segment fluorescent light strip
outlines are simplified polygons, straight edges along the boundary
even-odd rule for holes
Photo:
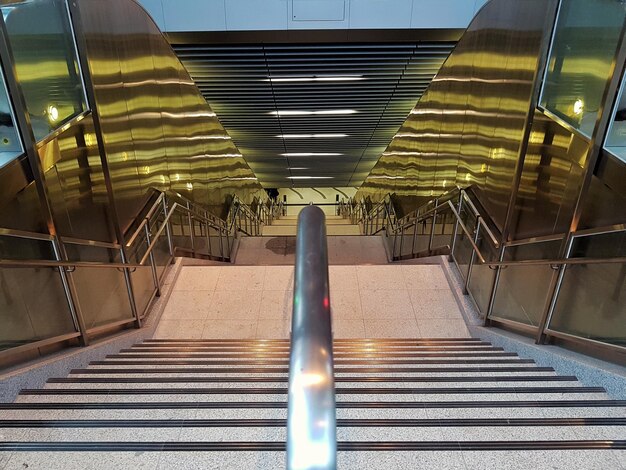
[[[279,135],[276,135],[277,138],[290,139],[318,138],[339,138],[348,137],[348,134],[283,134]]]
[[[340,156],[344,154],[340,153],[320,153],[306,152],[304,153],[285,153],[281,154],[281,156],[288,157],[305,157],[324,156]]]
[[[344,81],[351,81],[366,80],[366,78],[361,75],[357,75],[353,76],[320,76],[298,77],[271,77],[261,81],[276,83],[287,82],[321,82]]]
[[[317,111],[301,110],[284,110],[272,111],[267,114],[277,116],[297,116],[320,115],[346,115],[355,114],[359,112],[357,110],[347,109],[338,109],[334,110],[321,110]]]
[[[310,179],[332,179],[335,177],[321,176],[288,176],[287,179],[301,180]]]

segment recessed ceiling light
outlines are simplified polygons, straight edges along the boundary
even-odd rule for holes
[[[344,155],[341,153],[321,153],[309,152],[306,152],[302,153],[285,153],[281,154],[281,156],[288,157],[304,157],[323,156],[337,156]]]
[[[294,138],[292,139],[315,138],[339,138],[348,137],[348,134],[280,134],[275,136],[279,138],[287,139]]]
[[[319,115],[348,115],[358,113],[358,110],[346,109],[337,109],[335,110],[320,110],[316,111],[302,110],[284,110],[272,111],[267,114],[277,116],[296,116]]]
[[[270,77],[262,81],[275,83],[286,82],[310,82],[343,81],[352,81],[365,80],[366,78],[361,75],[347,76],[338,76],[327,75],[323,76],[295,77]]]
[[[303,179],[301,180],[308,179],[332,179],[335,177],[323,176],[288,176],[287,179]]]
[[[307,170],[310,168],[304,167],[288,167],[288,170]]]

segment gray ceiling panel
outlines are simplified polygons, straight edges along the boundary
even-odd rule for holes
[[[174,45],[175,50],[209,103],[264,186],[359,186],[387,146],[454,46],[453,42],[395,43],[363,44],[358,43],[223,45],[190,44]],[[294,176],[321,176],[329,179],[289,179]],[[305,111],[309,114],[297,115],[296,111]]]

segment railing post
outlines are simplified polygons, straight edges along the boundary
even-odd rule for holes
[[[558,267],[558,272],[553,273],[549,289],[546,303],[543,314],[538,325],[538,329],[536,339],[536,344],[544,344],[546,337],[545,330],[548,326],[558,298],[567,266],[563,264]],[[565,251],[565,260],[569,259],[571,254],[574,238],[571,236],[567,243]]]
[[[150,250],[149,257],[154,284],[156,289],[156,295],[160,297],[161,294],[156,265],[154,254],[154,250]],[[151,243],[151,235],[150,231],[149,222],[144,225],[147,246],[150,247]]]
[[[455,217],[454,229],[453,230],[450,250],[449,261],[453,261],[454,257],[454,252],[455,248],[459,222],[457,218]],[[462,201],[463,203],[462,191],[460,191],[459,196],[458,207],[457,212],[460,216],[462,212]]]
[[[191,249],[194,256],[195,256],[195,244],[194,225],[189,201],[188,203],[187,201],[186,206],[188,210],[187,214],[188,216],[188,222],[190,231],[190,235]]]
[[[473,248],[472,250],[468,270],[464,286],[464,293],[466,296],[469,292],[468,289],[475,260],[476,254]],[[474,243],[477,247],[480,231],[480,223],[481,217],[477,215],[476,221],[474,239]]]
[[[171,220],[167,220],[166,233],[168,244],[168,248],[170,256],[173,257],[174,255],[174,251],[172,235]],[[163,201],[163,206],[164,218],[167,219],[169,211],[168,210],[167,199],[164,194]]]
[[[490,294],[488,306],[487,310],[485,314],[484,322],[484,326],[490,326],[491,322],[490,317],[493,311],[501,274],[502,266],[497,266],[492,287]],[[498,261],[501,262],[504,260],[505,255],[506,245],[502,244],[500,250]]]
[[[437,213],[438,199],[435,199],[435,207],[433,211],[433,216],[430,235],[429,240],[428,249],[429,253],[432,249],[433,242],[434,238],[436,221],[437,221]]]
[[[142,328],[142,322],[138,311],[136,305],[133,287],[132,282],[130,268],[124,268],[124,273],[125,283],[126,287],[132,314],[135,320],[135,328]],[[126,264],[127,260],[124,249],[120,248],[120,255],[123,263]]]
[[[70,273],[66,271],[66,267],[60,267],[58,268],[64,292],[70,311],[74,325],[80,334],[79,341],[82,347],[89,345],[89,339],[76,292],[76,288]],[[63,261],[58,247],[56,238],[51,241],[55,257],[57,261]]]

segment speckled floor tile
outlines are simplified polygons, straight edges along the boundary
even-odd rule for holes
[[[357,266],[329,266],[329,284],[331,295],[332,296],[334,292],[341,290],[358,290],[357,270]]]
[[[368,317],[365,321],[365,329],[366,337],[373,338],[414,338],[422,336],[421,332],[414,318],[403,318],[395,320],[375,320]]]
[[[418,441],[423,442],[444,440],[444,436],[440,428],[432,427],[382,427],[337,427],[337,441],[361,441],[378,442],[382,440],[387,441]],[[369,418],[369,412],[366,417]]]
[[[362,338],[366,337],[366,333],[363,319],[344,319],[333,317],[332,322],[332,329],[334,338]]]
[[[291,322],[290,316],[282,320],[260,319],[257,321],[256,338],[263,339],[286,339],[290,338]]]
[[[176,291],[172,292],[162,316],[162,320],[204,320],[208,318],[211,307],[213,293],[208,291]]]
[[[228,339],[254,339],[256,336],[256,331],[257,323],[256,319],[248,319],[242,320],[234,319],[232,320],[207,320],[204,324],[201,336],[204,339],[211,339],[215,338]]]
[[[216,292],[227,291],[258,291],[263,289],[265,274],[265,266],[228,266],[220,268],[219,278],[216,287]]]
[[[337,467],[342,470],[353,469],[392,469],[431,470],[435,469],[442,470],[467,470],[460,452],[448,452],[444,451],[438,452],[427,451],[417,452],[411,452],[407,451],[403,452],[384,451],[370,452],[365,451],[361,452],[338,452],[337,459]]]
[[[146,469],[156,469],[161,455],[157,452],[15,452],[4,469],[17,470],[70,470],[101,469],[111,470]]]
[[[569,470],[577,469],[592,470],[606,470],[614,468],[618,465],[612,452],[599,450],[539,450],[535,451],[467,451],[462,454],[468,469],[485,470],[501,469],[506,470],[527,470],[533,468],[540,469]]]
[[[465,323],[461,318],[457,319],[419,319],[418,317],[417,323],[420,331],[423,337],[436,337],[440,338],[451,337],[471,337]]]
[[[11,452],[0,452],[0,469],[4,469],[9,461],[13,453]]]
[[[288,320],[291,318],[293,306],[293,291],[285,290],[264,290],[261,294],[261,298],[260,309],[258,318],[266,320]]]
[[[442,269],[439,265],[401,265],[400,267],[407,289],[413,290],[415,289],[428,291],[433,290],[449,290],[449,285]]]
[[[413,310],[417,319],[429,319],[434,318],[457,319],[462,320],[461,314],[452,293],[448,290],[432,290],[428,291],[418,290],[410,290],[409,294],[412,304]]]
[[[154,338],[167,339],[165,338],[188,339],[201,339],[205,321],[203,320],[161,320],[154,334]]]
[[[362,309],[364,318],[380,320],[415,318],[413,313],[412,304],[407,290],[361,290],[360,292]]]
[[[265,275],[263,289],[266,290],[292,290],[294,283],[294,270],[293,266],[267,266],[265,269]]]
[[[331,312],[334,317],[340,319],[362,319],[363,317],[360,294],[358,290],[331,290],[330,296],[331,304]]]
[[[259,316],[261,307],[262,292],[252,292],[241,290],[218,290],[213,295],[213,300],[210,311],[208,314],[208,319],[231,320],[247,320],[252,319],[256,320]]]
[[[213,292],[216,287],[221,267],[213,266],[186,266],[182,267],[173,289],[175,291],[208,291]]]
[[[265,442],[286,441],[286,427],[186,427],[181,429],[179,440],[182,442],[218,442],[241,441],[260,441]]]
[[[379,265],[375,266],[357,266],[357,277],[360,291],[389,290],[406,290],[403,274],[401,270],[402,266],[384,265]]]
[[[172,442],[178,441],[181,430],[180,428],[169,427],[123,428],[118,427],[116,428],[36,428],[30,429],[31,433],[30,441],[35,442],[106,442],[110,441],[117,442],[159,442],[163,441]]]
[[[163,454],[159,462],[158,470],[182,469],[189,470],[204,470],[208,469],[215,470],[251,469],[275,469],[284,468],[286,456],[284,452],[169,452]]]

